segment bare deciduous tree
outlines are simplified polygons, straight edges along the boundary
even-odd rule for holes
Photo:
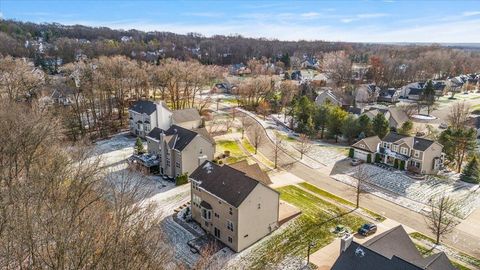
[[[450,114],[448,116],[448,121],[450,126],[455,129],[459,129],[464,128],[467,123],[469,119],[468,117],[470,112],[469,106],[463,101],[464,102],[458,102],[453,105],[450,110]]]
[[[307,153],[311,150],[312,144],[308,136],[304,134],[300,134],[299,139],[298,147],[297,149],[299,152],[301,156],[300,155],[300,159],[303,159],[303,155]]]
[[[245,113],[242,113],[240,117],[241,130],[242,134],[242,139],[244,138],[244,134],[247,129],[252,125],[251,119],[249,119],[249,115],[248,117]]]
[[[356,180],[356,186],[355,184],[356,192],[356,208],[360,208],[360,196],[365,190],[364,186],[369,177],[370,177],[367,170],[365,166],[359,165],[356,169],[353,176]]]
[[[253,128],[252,135],[252,141],[253,145],[255,148],[255,154],[257,154],[258,150],[262,143],[262,136],[264,131],[263,130],[260,126],[256,126]]]
[[[274,141],[274,168],[276,169],[278,166],[278,160],[280,152],[283,151],[283,141],[282,137],[278,134],[276,134]]]
[[[427,225],[431,231],[435,236],[435,243],[438,244],[440,243],[441,237],[451,232],[454,228],[457,222],[455,216],[458,212],[458,202],[449,197],[445,195],[430,198],[430,206],[431,210],[429,214],[426,218]]]

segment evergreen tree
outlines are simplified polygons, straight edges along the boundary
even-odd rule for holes
[[[359,132],[364,134],[365,137],[368,137],[373,135],[372,126],[372,122],[371,120],[367,115],[363,114],[358,118],[358,125],[360,130]]]
[[[407,120],[407,121],[403,123],[401,127],[398,131],[399,134],[405,135],[409,136],[411,133],[413,129],[413,122],[411,120]]]
[[[477,184],[480,183],[480,164],[476,155],[474,155],[467,165],[465,167],[459,179],[465,182]]]
[[[315,128],[316,130],[320,130],[320,138],[323,139],[324,135],[324,133],[327,123],[329,111],[331,107],[327,105],[324,105],[316,107],[314,117],[314,122]]]
[[[145,153],[144,147],[141,138],[137,137],[135,144],[135,147],[134,148],[137,154],[141,154]]]
[[[388,134],[389,130],[389,123],[388,121],[382,113],[378,113],[374,118],[373,121],[372,126],[374,134],[378,136],[379,138],[383,138]]]
[[[426,105],[427,107],[427,113],[430,114],[431,108],[435,103],[435,91],[432,80],[429,80],[426,85],[423,94],[422,103]]]
[[[352,115],[348,115],[345,119],[341,128],[341,131],[344,137],[348,138],[348,143],[351,144],[354,138],[358,137],[359,133],[359,127],[357,119]]]
[[[345,120],[348,114],[348,113],[341,108],[342,107],[334,106],[330,111],[328,115],[327,122],[327,128],[329,136],[335,138],[335,142],[338,142],[338,137],[342,132],[342,127]]]

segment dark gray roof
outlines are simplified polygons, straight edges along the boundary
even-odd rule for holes
[[[400,134],[393,132],[391,132],[387,134],[382,140],[383,141],[392,143],[397,141],[403,138],[407,137],[409,136],[401,135]]]
[[[410,95],[422,95],[424,90],[425,89],[417,88],[410,88],[409,96]]]
[[[168,144],[171,149],[175,149],[181,151],[196,137],[198,133],[194,131],[186,129],[176,125],[172,125],[169,129],[165,131],[157,127],[156,127],[149,132],[147,136],[158,140],[160,138],[160,134],[163,132],[166,136],[170,136],[169,141],[168,139]]]
[[[169,142],[169,147],[176,150],[181,151],[197,136],[197,133],[191,130],[186,129],[176,125],[172,125],[165,133],[166,136],[172,136],[172,138]]]
[[[259,183],[258,181],[252,178],[248,177],[245,173],[235,169],[227,165],[221,166],[209,161],[206,161],[196,169],[189,177],[200,182],[200,187],[220,198],[235,207],[238,207]]]
[[[369,240],[362,245],[353,241],[346,250],[342,252],[331,269],[334,270],[365,270],[378,269],[401,270],[418,270],[422,269],[435,270],[451,270],[455,269],[447,257],[443,252],[423,258],[402,226],[398,226]]]
[[[417,150],[424,151],[430,147],[434,142],[434,141],[422,138],[414,137],[414,143],[413,148]]]
[[[156,105],[154,102],[143,100],[137,100],[130,108],[130,110],[143,114],[144,113],[148,115],[151,115],[156,109]]]

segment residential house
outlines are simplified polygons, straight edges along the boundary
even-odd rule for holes
[[[314,58],[305,58],[301,63],[301,68],[306,69],[315,69],[319,68],[319,66],[318,61]]]
[[[381,143],[381,139],[377,136],[373,136],[365,138],[364,138],[360,140],[352,145],[353,151],[353,158],[359,159],[368,162],[372,162],[374,159],[376,152],[377,154],[379,144]]]
[[[317,91],[317,96],[315,99],[315,103],[319,106],[323,105],[324,104],[330,104],[334,105],[341,106],[343,105],[342,100],[341,98],[336,96],[333,92],[331,88],[326,87],[322,87],[321,90]]]
[[[212,89],[212,92],[215,93],[222,93],[231,94],[233,90],[234,87],[228,82],[225,82],[221,83],[216,83]]]
[[[381,90],[377,99],[377,101],[382,102],[384,102],[395,103],[399,101],[399,99],[401,91],[397,89],[391,88],[387,89]]]
[[[235,64],[230,66],[229,71],[230,74],[233,75],[241,75],[250,74],[251,72],[251,71],[247,66],[242,63],[238,64]]]
[[[371,103],[376,101],[378,97],[380,92],[380,88],[377,86],[373,84],[363,84],[358,87],[355,92],[355,101],[358,103]]]
[[[174,124],[189,129],[199,128],[202,124],[202,120],[197,110],[193,108],[171,111],[163,101],[159,102],[155,102],[144,100],[137,100],[129,109],[130,132],[144,139],[153,128],[157,127],[163,130],[167,130],[172,125]]]
[[[146,137],[147,140],[148,154],[157,156],[160,174],[173,178],[184,173],[191,173],[201,164],[205,161],[213,159],[215,151],[215,142],[205,128],[190,130],[180,126],[173,125],[166,130],[163,130],[157,127],[153,128]]]
[[[340,250],[340,254],[331,269],[334,270],[370,270],[377,269],[400,270],[452,270],[456,269],[452,264],[444,252],[441,252],[425,257],[418,250],[403,227],[400,225],[376,236],[362,244],[353,240],[353,235],[347,235],[341,239]]]
[[[191,206],[192,218],[200,224],[202,228],[236,252],[239,252],[250,246],[272,232],[278,227],[279,209],[279,193],[265,184],[261,180],[256,178],[256,173],[247,173],[232,166],[226,165],[221,166],[209,161],[205,161],[190,175],[191,187]],[[260,170],[260,167],[248,167],[249,170]]]
[[[300,70],[295,70],[294,72],[293,70],[290,76],[291,80],[295,80],[300,81],[302,80],[302,75]]]
[[[423,93],[425,89],[426,85],[426,82],[416,82],[407,85],[401,89],[401,91],[400,96],[407,99],[414,100],[419,100],[423,98]],[[432,81],[434,90],[435,92],[435,96],[439,97],[444,95],[447,84],[443,81]]]
[[[437,142],[423,138],[401,135],[390,131],[382,140],[378,148],[376,161],[382,163],[401,169],[406,169],[413,172],[423,174],[436,174],[439,170],[443,168],[444,159],[443,146]]]
[[[382,113],[389,122],[389,124],[390,128],[395,130],[401,127],[405,121],[406,122],[409,119],[406,113],[400,109],[395,107],[391,107],[387,108],[369,108],[371,109],[365,111],[364,114],[368,116],[372,121],[378,113]]]

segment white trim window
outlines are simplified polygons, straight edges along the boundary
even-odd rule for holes
[[[227,221],[227,229],[233,232],[234,230],[234,226],[232,221],[228,220]]]
[[[404,155],[408,155],[408,149],[405,147],[401,147],[400,149],[400,153]]]
[[[193,203],[192,201],[193,205],[194,205],[198,207],[199,207],[200,203],[201,203],[201,199],[198,195],[194,194],[193,193],[192,199]]]
[[[420,156],[420,151],[416,150],[414,152],[414,156],[415,158],[419,158]]]

